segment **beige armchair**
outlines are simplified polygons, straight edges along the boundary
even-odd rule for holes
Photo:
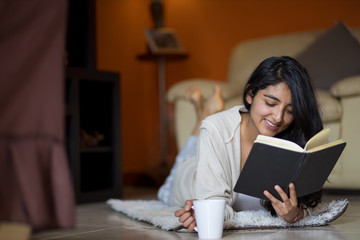
[[[229,65],[228,76],[226,81],[219,81],[207,79],[191,79],[185,80],[174,85],[168,90],[167,97],[168,101],[174,104],[174,112],[176,141],[178,149],[180,149],[191,132],[196,119],[194,106],[190,102],[183,98],[184,93],[187,88],[192,85],[197,85],[202,91],[205,98],[211,95],[213,91],[213,85],[218,83],[222,88],[226,109],[236,105],[242,104],[242,90],[251,73],[260,62],[266,58],[272,56],[281,56],[285,55],[295,57],[299,54],[317,39],[324,31],[315,31],[275,36],[252,40],[240,43],[234,49],[231,55]],[[326,183],[325,187],[331,189],[360,189],[360,145],[358,139],[360,135],[360,75],[355,75],[338,81],[331,86],[330,90],[324,90],[316,89],[316,93],[319,101],[321,114],[324,125],[331,129],[330,140],[342,138],[347,142],[347,146],[340,159],[329,178],[330,182]],[[359,42],[360,39],[360,28],[350,30]]]

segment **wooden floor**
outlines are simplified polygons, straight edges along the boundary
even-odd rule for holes
[[[77,205],[77,224],[76,228],[68,230],[56,230],[43,232],[32,235],[31,240],[48,240],[52,239],[81,240],[113,240],[132,239],[136,240],[153,239],[198,239],[197,233],[175,232],[170,232],[161,230],[151,225],[133,220],[121,214],[115,212],[103,202],[97,203]],[[301,239],[360,239],[360,195],[330,195],[326,194],[323,199],[324,202],[336,199],[342,199],[346,198],[350,201],[350,205],[344,215],[328,226],[297,229],[235,231],[225,231],[222,239],[290,239],[294,240]],[[124,199],[156,199],[156,189],[146,188],[126,188],[124,191]]]

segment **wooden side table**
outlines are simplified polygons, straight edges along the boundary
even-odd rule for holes
[[[146,53],[138,55],[137,58],[142,61],[157,61],[158,67],[158,78],[159,100],[160,124],[160,143],[161,165],[161,171],[167,171],[168,166],[167,165],[167,128],[168,124],[167,123],[166,100],[166,61],[182,60],[187,58],[188,54],[184,52],[174,53],[167,53],[155,54],[148,52],[150,53]]]

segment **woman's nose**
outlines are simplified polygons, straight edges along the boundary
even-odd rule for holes
[[[283,118],[283,111],[279,109],[278,109],[274,111],[273,114],[273,120],[277,123],[278,123],[282,122]]]

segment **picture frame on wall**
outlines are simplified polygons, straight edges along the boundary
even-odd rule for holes
[[[170,29],[160,28],[156,29],[145,29],[144,31],[149,49],[152,54],[175,54],[184,53],[184,51],[182,47],[174,30]]]

